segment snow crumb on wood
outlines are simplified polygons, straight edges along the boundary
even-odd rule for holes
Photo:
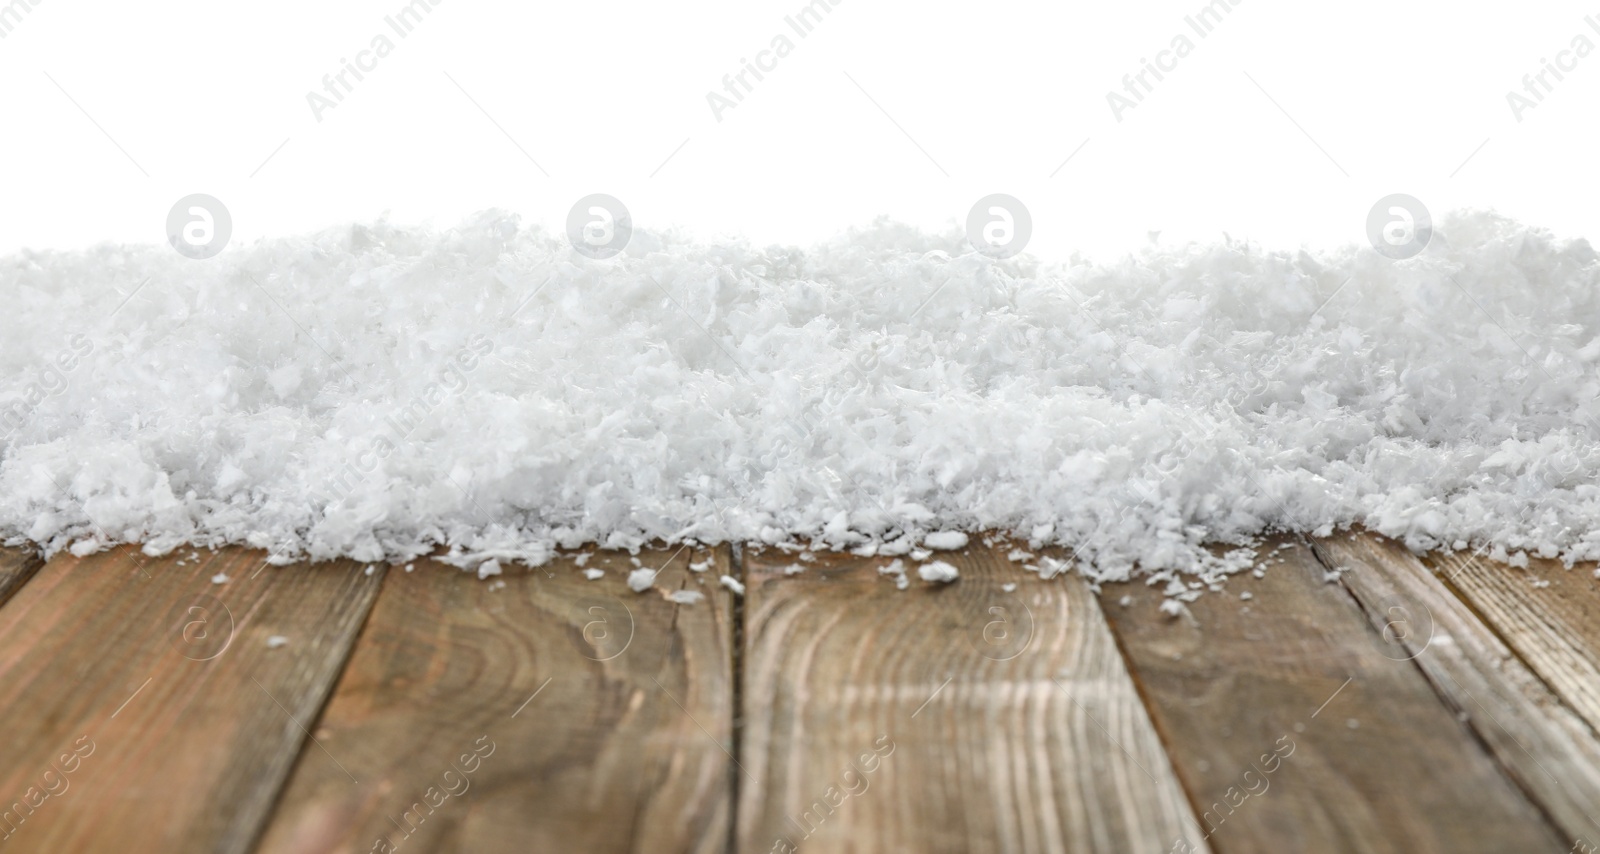
[[[720,578],[720,583],[736,595],[742,597],[745,593],[745,585],[738,580],[728,575],[722,575]]]
[[[211,577],[211,583],[215,585],[221,585],[227,583],[231,580],[225,573],[220,572]]]
[[[266,640],[266,646],[270,649],[275,649],[283,647],[289,643],[289,639],[281,635],[271,635]]]
[[[923,539],[923,544],[927,549],[942,550],[952,550],[964,548],[968,545],[969,538],[966,533],[958,531],[941,531],[926,535]]]
[[[599,580],[601,578],[605,575],[605,571],[597,568],[592,568],[588,569],[584,569],[583,574],[585,578],[591,581]]]
[[[921,579],[928,582],[934,582],[949,583],[955,581],[959,576],[959,570],[953,565],[943,561],[932,561],[918,567],[918,574]]]
[[[675,603],[685,605],[692,605],[703,601],[705,598],[704,594],[698,591],[685,589],[679,589],[668,594],[668,598]]]
[[[480,580],[486,579],[492,576],[496,576],[501,575],[502,569],[498,560],[494,559],[490,559],[480,564],[477,569],[477,575]]]
[[[657,570],[646,568],[638,568],[630,571],[626,582],[628,587],[635,592],[641,593],[651,588],[654,584],[657,574]]]

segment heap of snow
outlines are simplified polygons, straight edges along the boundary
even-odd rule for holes
[[[1322,532],[1357,522],[1420,549],[1482,547],[1496,555],[1600,559],[1600,376],[1600,268],[1592,248],[1482,212],[1445,219],[1425,254],[1397,263],[1359,246],[1320,252],[1269,252],[1239,242],[1152,249],[1112,264],[994,261],[971,252],[960,232],[933,235],[883,222],[807,249],[704,243],[639,230],[621,257],[594,261],[572,251],[563,238],[491,212],[444,233],[380,223],[233,248],[212,261],[190,261],[166,247],[105,246],[82,252],[27,252],[0,259],[0,293],[9,314],[0,344],[0,536],[80,553],[132,541],[160,554],[182,545],[251,544],[288,559],[408,560],[445,544],[456,563],[545,562],[557,546],[740,541],[858,547],[897,540],[954,546],[953,531],[1010,530],[1033,545],[1065,544],[1092,578],[1218,573],[1250,564],[1212,558],[1203,543],[1246,544],[1267,530]]]

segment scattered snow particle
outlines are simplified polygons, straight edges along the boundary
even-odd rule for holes
[[[712,567],[714,563],[714,559],[708,558],[702,561],[688,564],[690,570],[697,573],[703,572]]]
[[[1164,599],[1160,606],[1160,612],[1166,616],[1175,617],[1183,613],[1187,609],[1184,603],[1176,599]]]
[[[1244,591],[1240,593],[1239,599],[1243,601],[1247,601],[1253,599],[1253,593],[1249,591]]]
[[[1014,562],[1021,562],[1029,560],[1036,556],[1032,553],[1021,549],[1012,549],[1006,556],[1009,561]]]
[[[1001,589],[1005,592],[1009,593],[1013,592],[1017,589],[1017,585],[1014,583],[1006,583],[1001,585]]]
[[[1120,598],[1119,603],[1123,608],[1130,607],[1133,603],[1133,598],[1129,595],[1125,595]]]
[[[671,592],[668,596],[670,600],[678,604],[687,605],[692,605],[703,601],[705,597],[703,593],[693,590],[682,589]]]
[[[286,636],[278,635],[271,635],[266,640],[266,646],[270,649],[275,649],[280,648],[288,644],[289,640]]]
[[[407,563],[404,567],[404,571],[409,573],[414,571],[414,563]]]
[[[211,578],[211,583],[218,585],[224,584],[230,581],[230,578],[225,573],[219,572]]]
[[[580,554],[575,557],[575,563],[579,568],[584,567],[594,554],[591,552],[586,552]]]
[[[364,574],[369,577],[375,574],[376,570],[376,565],[367,565],[364,570]]]
[[[656,580],[657,570],[646,568],[638,568],[631,571],[627,578],[627,586],[635,592],[641,593],[651,588]]]
[[[481,580],[494,576],[501,575],[502,569],[497,559],[491,559],[479,564],[477,571],[477,576]]]
[[[968,545],[969,538],[966,533],[958,531],[941,531],[926,535],[923,539],[923,545],[929,549],[942,550],[952,550],[964,548]]]
[[[722,575],[719,580],[723,586],[731,591],[736,595],[742,597],[745,593],[745,585],[738,580],[728,575]]]
[[[507,585],[505,581],[501,579],[497,579],[489,583],[488,587],[490,591],[498,591],[506,588]]]
[[[933,554],[932,550],[924,548],[915,548],[910,551],[910,556],[917,561],[927,561]]]
[[[1037,565],[1025,565],[1025,569],[1037,572],[1042,580],[1048,580],[1066,572],[1071,566],[1070,561],[1052,558],[1048,556],[1042,556]]]
[[[799,563],[792,563],[782,568],[783,574],[790,576],[798,574],[804,571],[805,567]]]
[[[928,582],[936,582],[949,583],[955,581],[959,576],[959,570],[951,564],[941,561],[935,561],[918,566],[918,574],[921,579]]]
[[[593,568],[588,569],[584,569],[583,574],[585,578],[591,581],[600,580],[605,574],[604,570]]]

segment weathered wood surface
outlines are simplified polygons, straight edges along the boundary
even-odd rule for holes
[[[280,568],[264,566],[265,552],[231,548],[185,561],[178,554],[155,560],[123,547],[81,559],[64,554],[52,559],[0,612],[0,736],[5,746],[0,772],[0,832],[6,852],[90,852],[248,851],[264,821],[368,611],[380,578],[349,562]],[[289,638],[288,645],[270,649],[266,639],[276,634]],[[219,572],[231,579],[222,585],[211,581]]]
[[[1175,765],[1214,848],[1220,852],[1453,852],[1565,851],[1569,847],[1480,745],[1471,731],[1441,702],[1414,662],[1394,660],[1348,591],[1324,580],[1325,569],[1305,546],[1292,540],[1262,579],[1234,578],[1224,594],[1206,594],[1173,620],[1157,617],[1160,589],[1137,583],[1107,587],[1101,598]],[[1241,590],[1253,593],[1254,601],[1240,601]]]
[[[825,554],[806,564],[778,550],[746,555],[744,714],[737,838],[739,851],[1110,852],[1205,850],[1201,835],[1092,596],[1076,578],[1041,582],[995,550],[978,547],[938,556],[960,568],[960,579],[945,586],[921,581],[911,567],[911,589],[903,592],[876,570],[891,561]],[[798,563],[804,570],[789,576],[784,568]]]
[[[1424,563],[1398,543],[1368,534],[1318,540],[1313,546],[1324,564],[1344,570],[1341,579],[1356,597],[1391,658],[1415,661],[1440,695],[1470,725],[1521,787],[1543,807],[1573,846],[1594,845],[1600,838],[1600,742],[1591,728],[1565,704]]]
[[[43,565],[36,549],[31,548],[0,548],[0,607]]]
[[[1593,567],[1568,570],[1557,561],[1533,559],[1525,571],[1466,553],[1430,558],[1447,584],[1457,591],[1527,664],[1593,728],[1600,731],[1600,580],[1593,575]]]
[[[412,573],[393,568],[347,668],[317,727],[318,738],[344,767],[336,767],[316,750],[304,750],[260,850],[271,852],[463,851],[714,852],[726,847],[731,804],[734,604],[718,577],[730,572],[727,548],[714,551],[646,551],[639,556],[645,567],[662,568],[653,590],[635,594],[624,583],[633,565],[626,554],[597,553],[586,568],[605,570],[601,580],[587,581],[570,557],[537,569],[508,565],[500,578],[487,584],[441,564],[420,560]],[[674,604],[665,593],[679,590],[700,591],[707,599],[693,604]],[[709,562],[711,567],[694,573],[688,564]]]

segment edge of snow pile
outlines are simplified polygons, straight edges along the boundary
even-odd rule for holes
[[[673,233],[637,232],[623,255],[602,261],[575,254],[560,237],[491,211],[443,233],[380,222],[257,243],[200,263],[158,246],[104,246],[80,252],[26,252],[0,259],[0,291],[11,310],[0,351],[0,537],[82,555],[118,543],[142,543],[147,553],[236,543],[271,550],[274,562],[342,557],[403,562],[443,547],[462,568],[547,562],[558,548],[745,541],[900,555],[965,544],[961,531],[1005,531],[1033,547],[1066,546],[1091,580],[1217,578],[1250,567],[1261,534],[1365,526],[1421,550],[1479,548],[1501,561],[1600,559],[1599,266],[1591,246],[1480,211],[1447,217],[1424,255],[1393,262],[1364,247],[1282,253],[1237,242],[1150,249],[1114,263],[995,261],[971,252],[958,230],[936,235],[882,221],[809,248],[696,243]],[[1206,545],[1243,545],[1217,558]]]

